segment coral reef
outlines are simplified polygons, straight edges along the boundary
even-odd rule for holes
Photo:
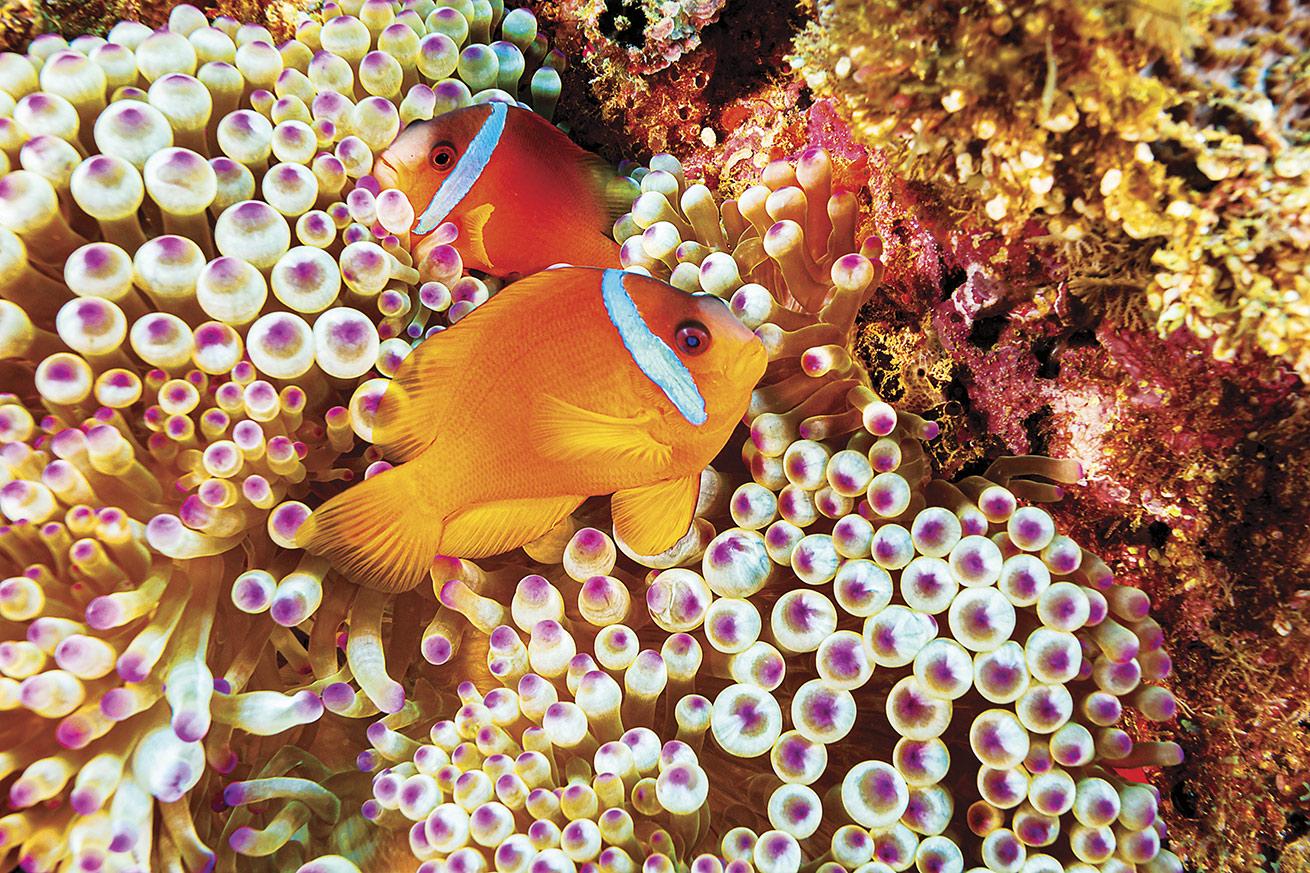
[[[815,93],[835,95],[845,104],[859,140],[886,151],[896,172],[931,185],[958,217],[1053,249],[1063,260],[1070,291],[1087,298],[1130,294],[1165,337],[1184,326],[1223,360],[1258,352],[1287,361],[1303,378],[1310,374],[1310,333],[1304,299],[1310,288],[1306,215],[1310,152],[1304,113],[1304,72],[1309,54],[1304,6],[1298,2],[1193,4],[1036,2],[925,3],[908,10],[900,3],[829,0],[798,40],[795,61]]]
[[[798,7],[788,4],[760,4],[737,0],[721,3],[663,3],[675,16],[686,5],[716,9],[714,22],[700,28],[694,44],[680,43],[674,48],[660,35],[656,17],[649,18],[647,29],[615,32],[612,22],[620,16],[638,22],[642,16],[628,12],[629,4],[584,3],[573,0],[549,0],[536,8],[558,46],[575,62],[563,73],[567,85],[562,112],[574,134],[590,145],[600,144],[614,160],[640,153],[674,152],[684,159],[689,171],[703,175],[708,185],[717,188],[718,167],[705,165],[705,158],[718,154],[717,144],[740,132],[752,136],[732,150],[743,169],[756,175],[771,160],[796,153],[805,142],[804,133],[789,122],[803,84],[781,72],[792,35],[802,21]],[[672,49],[682,53],[673,65],[652,67],[629,60],[635,45],[646,46],[657,55]]]

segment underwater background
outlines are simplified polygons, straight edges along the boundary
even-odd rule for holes
[[[157,4],[6,2],[0,11],[0,216],[0,707],[0,869],[75,870],[529,871],[961,871],[1310,871],[1310,557],[1306,383],[1310,366],[1310,6],[1289,0],[776,3],[763,0],[492,3],[483,0]],[[429,585],[396,597],[363,592],[296,548],[295,529],[321,500],[389,466],[371,440],[376,402],[413,344],[497,294],[501,280],[469,274],[450,244],[417,263],[406,249],[412,214],[369,176],[373,158],[405,124],[478,100],[519,99],[633,177],[641,193],[613,231],[625,266],[723,297],[764,341],[772,363],[741,428],[703,478],[695,525],[670,554],[639,556],[612,541],[608,506],[589,502],[553,537],[496,560],[438,562]],[[936,559],[952,579],[947,595],[924,593],[907,567]],[[169,147],[205,159],[174,174],[149,158]],[[240,265],[230,276],[204,269],[218,255]],[[718,629],[718,619],[753,630],[743,642]]]

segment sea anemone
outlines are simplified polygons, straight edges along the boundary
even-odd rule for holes
[[[311,491],[380,470],[377,450],[351,451],[369,436],[373,402],[413,342],[485,301],[496,284],[465,277],[455,249],[441,244],[416,268],[406,249],[413,216],[403,195],[371,185],[372,156],[408,122],[481,100],[526,101],[548,116],[559,93],[558,65],[529,12],[480,1],[444,4],[366,0],[301,16],[294,39],[276,47],[267,29],[177,6],[163,31],[120,21],[104,40],[40,37],[26,55],[1,55],[0,348],[8,390],[0,407],[3,447],[0,609],[0,697],[5,711],[0,769],[13,812],[0,819],[0,854],[24,869],[176,869],[233,868],[235,853],[269,858],[270,870],[297,865],[305,822],[332,827],[340,802],[313,785],[334,771],[290,744],[311,739],[326,708],[349,718],[402,709],[405,695],[388,676],[383,644],[400,639],[388,662],[399,675],[418,654],[400,625],[382,629],[382,603],[359,597],[321,561],[289,550]],[[237,810],[218,816],[206,808],[215,791]],[[251,824],[251,809],[268,812],[268,822]]]
[[[41,37],[26,55],[0,55],[0,89],[14,104],[0,122],[0,345],[9,393],[0,398],[3,467],[0,680],[0,771],[15,811],[0,819],[0,852],[24,869],[371,870],[421,861],[428,870],[725,869],[791,873],[813,863],[867,870],[1059,869],[1062,862],[1173,871],[1153,790],[1125,779],[1119,769],[1175,763],[1174,744],[1136,741],[1119,725],[1126,706],[1150,721],[1173,716],[1166,655],[1146,597],[1061,533],[1038,506],[1078,477],[1077,465],[1040,458],[1007,459],[961,483],[935,481],[921,443],[937,426],[884,403],[850,350],[857,312],[882,278],[877,239],[858,243],[859,205],[821,149],[766,167],[761,184],[723,202],[666,154],[631,172],[643,191],[614,229],[624,267],[723,298],[763,339],[772,361],[747,413],[749,432],[704,470],[694,525],[667,553],[641,556],[615,536],[604,501],[593,501],[525,550],[482,563],[436,558],[430,588],[390,598],[361,590],[295,545],[298,526],[322,498],[389,465],[371,440],[377,401],[412,346],[489,299],[500,283],[465,275],[449,225],[419,264],[407,252],[413,208],[369,177],[373,155],[411,121],[479,100],[524,100],[549,117],[559,92],[558,64],[529,13],[471,0],[442,5],[365,0],[301,18],[293,40],[275,48],[268,30],[178,6],[166,31],[120,22],[103,42]]]
[[[1176,702],[1160,682],[1171,668],[1146,597],[1061,533],[1045,510],[1019,502],[1057,500],[1079,465],[1042,458],[1001,459],[985,475],[954,483],[933,480],[920,440],[935,436],[935,425],[879,401],[848,349],[857,311],[879,283],[878,242],[854,243],[858,217],[853,195],[833,186],[830,157],[816,149],[766,169],[763,184],[721,204],[666,154],[633,173],[644,191],[615,228],[624,266],[722,297],[766,342],[772,363],[750,406],[750,436],[704,471],[695,521],[685,537],[664,555],[639,555],[611,536],[606,508],[588,503],[563,530],[490,568],[442,559],[432,569],[433,588],[447,613],[433,647],[445,657],[461,641],[456,699],[432,693],[432,718],[377,721],[359,766],[373,776],[362,817],[401,839],[426,870],[760,870],[790,873],[817,863],[832,869],[955,871],[980,863],[994,870],[1182,869],[1166,849],[1156,790],[1125,778],[1121,770],[1178,763],[1181,750],[1173,743],[1137,742],[1119,725],[1129,708],[1148,720],[1172,719]],[[354,870],[343,854],[306,864],[302,871]]]

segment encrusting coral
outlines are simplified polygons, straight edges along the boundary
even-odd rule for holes
[[[931,2],[908,9],[898,3],[834,0],[818,4],[818,16],[798,40],[795,62],[813,90],[845,101],[857,140],[886,150],[896,170],[931,185],[976,228],[997,228],[1009,237],[1050,245],[1063,259],[1070,289],[1089,298],[1128,294],[1148,309],[1162,336],[1185,326],[1224,360],[1258,350],[1285,361],[1305,379],[1310,375],[1310,275],[1307,179],[1310,169],[1304,102],[1305,67],[1310,56],[1303,3],[1213,3]]]
[[[1039,507],[1080,475],[1074,464],[1013,458],[956,485],[934,480],[922,444],[937,426],[882,402],[851,352],[856,313],[883,277],[878,240],[859,241],[860,209],[824,150],[765,167],[762,183],[722,201],[666,154],[631,172],[643,191],[614,229],[624,266],[724,298],[765,343],[772,363],[747,413],[750,435],[705,470],[695,524],[669,553],[639,556],[614,538],[603,502],[587,504],[562,528],[518,553],[483,562],[437,559],[430,588],[393,598],[364,593],[296,546],[296,530],[317,500],[388,465],[369,443],[377,400],[412,345],[489,299],[499,283],[466,275],[454,247],[439,244],[418,264],[406,252],[414,212],[401,192],[377,190],[371,159],[408,122],[477,100],[524,100],[549,117],[559,92],[558,64],[529,14],[476,0],[445,5],[365,0],[306,16],[279,48],[266,29],[177,7],[165,31],[122,22],[102,40],[39,37],[25,55],[0,56],[0,88],[14,103],[0,120],[0,344],[8,394],[0,408],[4,581],[0,583],[0,766],[14,811],[0,819],[0,853],[24,869],[184,869],[350,871],[423,861],[425,870],[725,869],[773,873],[907,870],[1180,870],[1156,813],[1158,794],[1118,770],[1177,763],[1176,745],[1135,740],[1119,725],[1127,708],[1152,721],[1173,717],[1168,658],[1146,597],[1063,534]]]
[[[647,75],[666,68],[700,45],[702,29],[718,20],[724,6],[724,0],[646,0],[619,4],[617,9],[604,8],[594,20],[588,22],[584,33],[593,44],[602,45],[611,40],[615,41],[611,49],[634,73]],[[578,5],[563,11],[566,16],[586,21],[590,19]]]
[[[797,76],[786,75],[786,60],[795,30],[806,16],[801,4],[724,3],[700,0],[598,3],[575,0],[545,0],[532,6],[555,43],[569,58],[563,109],[571,132],[589,147],[616,158],[634,154],[674,153],[714,189],[717,175],[704,161],[740,133],[748,138],[723,154],[757,174],[768,161],[798,152],[807,140],[788,125],[804,86]]]

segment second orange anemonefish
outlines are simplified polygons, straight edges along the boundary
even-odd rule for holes
[[[548,120],[529,110],[499,102],[469,106],[409,126],[377,159],[373,174],[381,185],[405,192],[417,216],[413,230],[416,261],[437,241],[430,233],[447,221],[459,229],[454,246],[467,267],[498,276],[526,275],[563,262],[577,266],[619,267],[618,246],[609,235],[615,220],[629,209],[638,188],[599,157],[579,147]]]

